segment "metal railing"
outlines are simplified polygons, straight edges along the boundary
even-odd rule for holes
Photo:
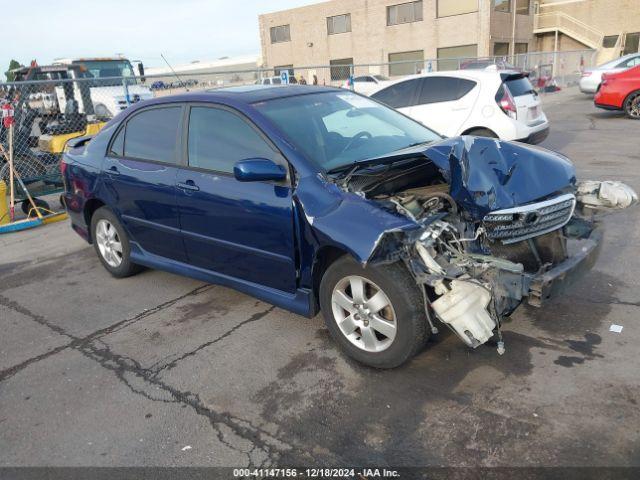
[[[538,14],[534,16],[534,33],[540,33],[552,31],[561,31],[594,48],[601,48],[604,34],[600,31],[581,21],[563,12],[550,12]]]

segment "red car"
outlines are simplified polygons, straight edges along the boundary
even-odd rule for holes
[[[624,110],[627,115],[633,119],[640,119],[640,65],[622,72],[603,75],[601,84],[595,96],[594,101],[596,107],[612,110]]]

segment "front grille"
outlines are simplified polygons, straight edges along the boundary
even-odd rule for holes
[[[488,238],[501,241],[505,244],[517,242],[541,235],[561,228],[571,219],[576,203],[575,196],[571,194],[566,194],[550,200],[513,208],[495,211],[490,213],[484,218],[483,222]]]

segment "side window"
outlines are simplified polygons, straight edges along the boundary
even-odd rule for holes
[[[462,79],[447,77],[428,77],[422,79],[422,87],[417,104],[427,104],[441,102],[453,101],[459,99],[471,90],[475,86],[475,82]]]
[[[463,97],[467,94],[476,86],[476,82],[470,80],[464,79],[459,79],[459,82],[458,91],[456,99],[459,99]]]
[[[640,57],[633,57],[620,63],[615,67],[617,68],[629,68],[634,66],[640,64]]]
[[[373,98],[393,108],[401,108],[411,106],[415,104],[414,100],[417,87],[419,86],[420,79],[413,79],[407,81],[401,82],[388,87],[372,95]]]
[[[627,62],[627,66],[630,67],[640,65],[640,57],[636,57],[631,59]]]
[[[176,149],[178,132],[181,119],[181,107],[168,107],[166,108],[154,108],[140,112],[127,121],[126,128],[126,138],[124,144],[124,156],[134,158],[172,163],[176,163]]]
[[[189,116],[188,151],[189,165],[194,167],[203,168],[220,172],[232,173],[234,166],[238,161],[253,158],[264,158],[273,159],[275,153],[257,131],[238,115],[223,109],[204,107],[192,107]]]
[[[125,128],[121,128],[115,138],[112,142],[111,147],[109,151],[109,155],[117,156],[121,157],[124,156],[124,148]]]

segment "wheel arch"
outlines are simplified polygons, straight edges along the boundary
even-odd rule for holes
[[[321,246],[316,253],[314,259],[312,269],[312,315],[317,314],[320,309],[319,302],[319,295],[320,283],[324,274],[329,266],[342,257],[350,254],[345,250],[332,245]]]
[[[637,94],[640,94],[640,89],[637,89],[632,91],[627,95],[626,95],[622,103],[622,108],[625,109],[626,107],[627,101],[633,96]]]
[[[91,228],[91,221],[94,213],[100,208],[106,205],[103,201],[98,198],[92,198],[85,202],[83,210],[83,214],[86,226],[87,226],[88,238],[89,243],[93,243]]]
[[[499,138],[499,135],[493,130],[487,127],[479,126],[475,126],[466,129],[459,135],[470,135],[474,134],[472,132],[480,130],[485,130],[490,132],[496,137],[494,138]]]

